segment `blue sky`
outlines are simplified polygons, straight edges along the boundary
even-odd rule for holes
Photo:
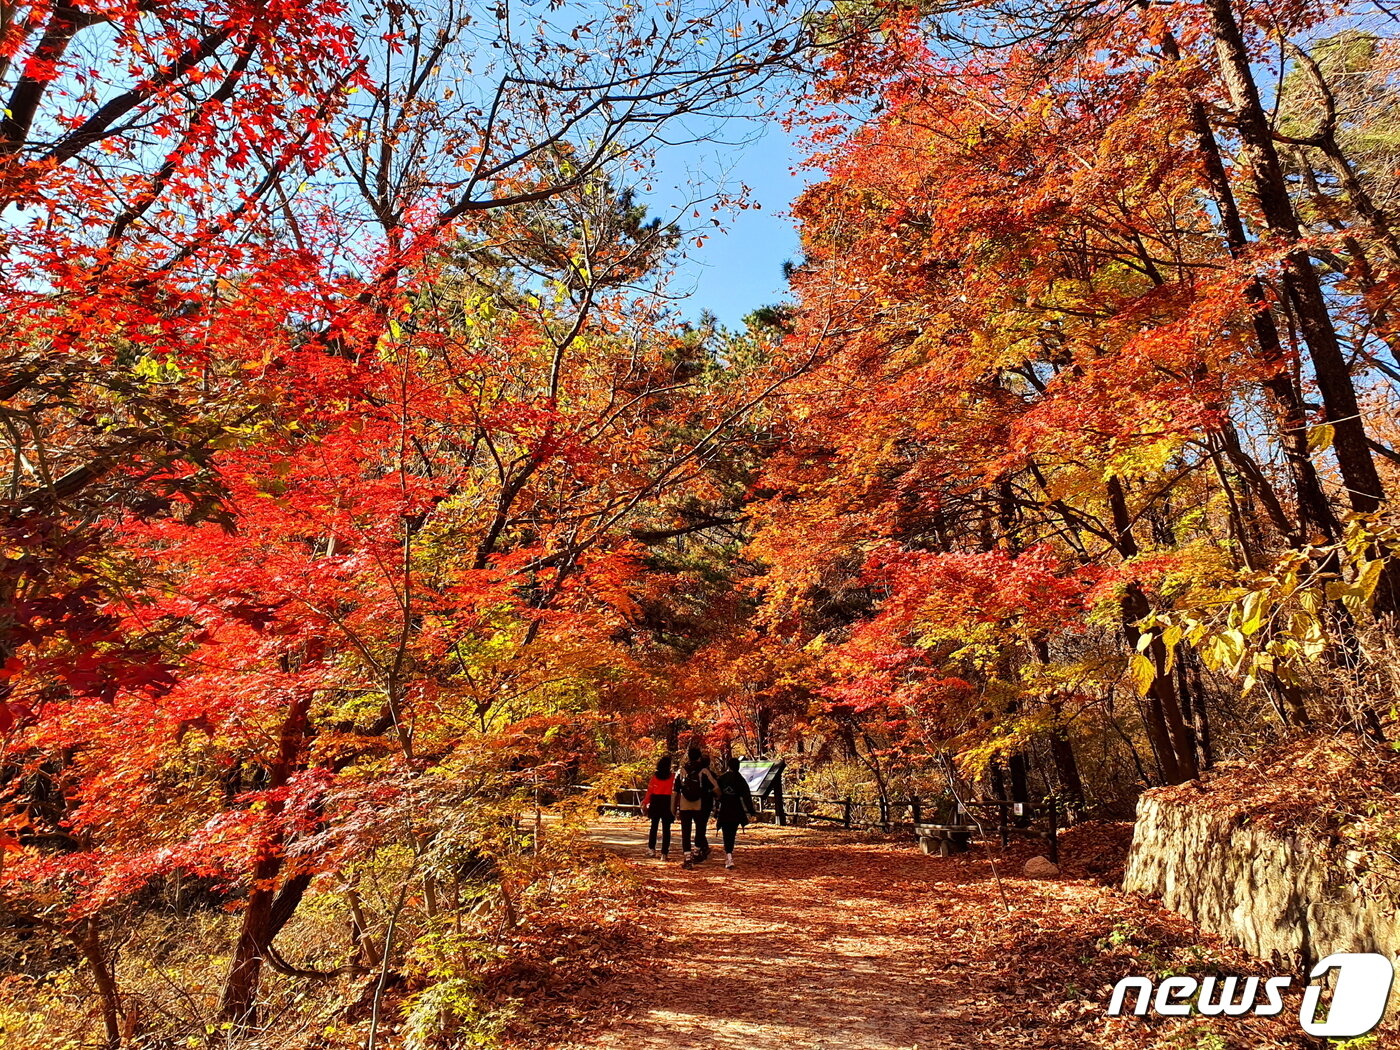
[[[744,140],[731,143],[702,142],[661,151],[654,194],[642,195],[656,215],[664,216],[677,200],[685,199],[687,181],[696,173],[709,180],[721,177],[731,188],[742,184],[751,188],[750,201],[762,206],[720,216],[725,230],[714,230],[701,248],[689,247],[671,287],[674,293],[690,293],[677,307],[682,316],[694,320],[707,309],[727,327],[737,328],[746,313],[787,297],[781,264],[798,256],[798,237],[788,212],[793,199],[813,176],[809,171],[794,172],[802,153],[782,126],[771,119],[754,121],[729,138]]]

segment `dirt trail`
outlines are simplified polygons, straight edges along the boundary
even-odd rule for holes
[[[647,875],[648,924],[664,945],[654,958],[639,960],[638,972],[606,982],[589,995],[624,1007],[624,1014],[597,1033],[570,1032],[571,1046],[591,1050],[658,1050],[701,1046],[732,1050],[929,1050],[975,1047],[1033,1048],[1178,1046],[1174,1022],[1153,1033],[1135,1019],[1106,1019],[1103,1008],[1112,980],[1152,965],[1224,965],[1243,973],[1249,961],[1215,944],[1202,952],[1199,933],[1179,918],[1081,877],[1033,881],[1020,875],[1026,847],[1002,858],[1001,871],[1011,912],[1004,906],[985,854],[943,859],[925,857],[906,843],[864,843],[842,833],[759,827],[742,833],[733,872],[724,870],[722,852],[693,871],[647,858],[639,820],[605,821],[592,840],[628,858]],[[1235,1024],[1230,1045],[1265,1047],[1297,1044],[1274,1041],[1283,1031]]]
[[[832,836],[759,826],[744,832],[736,853],[737,869],[725,871],[721,851],[691,872],[645,857],[644,844],[609,828],[608,839],[652,870],[662,928],[670,933],[674,953],[660,961],[653,1002],[628,1024],[587,1045],[614,1050],[646,1050],[697,1045],[752,1050],[770,1047],[893,1050],[929,1045],[935,1031],[945,1037],[963,1024],[948,1008],[957,995],[940,972],[940,954],[910,921],[908,903],[928,888],[929,861],[920,854],[832,841]]]

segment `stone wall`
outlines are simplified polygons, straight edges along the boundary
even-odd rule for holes
[[[1333,952],[1379,951],[1394,957],[1400,950],[1400,888],[1392,879],[1367,870],[1367,855],[1333,848],[1321,841],[1260,828],[1238,813],[1222,813],[1198,801],[1159,797],[1160,792],[1147,792],[1139,802],[1134,837],[1124,877],[1124,889],[1159,897],[1164,905],[1258,957],[1302,968]]]

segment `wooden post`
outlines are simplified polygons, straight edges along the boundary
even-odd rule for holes
[[[1056,797],[1052,794],[1048,799],[1049,847],[1049,858],[1055,865],[1059,863],[1057,804]]]
[[[998,806],[998,813],[1000,837],[1001,844],[1003,849],[1007,848],[1009,844],[1008,811],[1008,804],[1004,803]]]
[[[912,797],[909,802],[912,821],[915,826],[921,823],[920,803],[918,797]]]
[[[778,826],[786,826],[787,820],[782,785],[782,778],[780,773],[774,786],[773,793],[776,819]]]
[[[847,829],[851,828],[852,812],[852,802],[849,796],[843,800],[843,826]]]

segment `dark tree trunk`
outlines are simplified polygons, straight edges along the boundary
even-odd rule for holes
[[[263,845],[260,857],[250,874],[251,887],[231,965],[222,993],[219,1017],[239,1025],[251,1024],[256,1020],[256,1002],[264,957],[273,940],[299,903],[309,879],[303,876],[290,878],[279,895],[275,887],[284,866],[284,841],[281,832],[274,832]],[[270,771],[268,789],[281,788],[301,766],[312,694],[308,692],[296,696],[280,730],[278,753]],[[283,811],[283,803],[271,801],[266,814],[275,821]]]
[[[1305,249],[1292,250],[1285,261],[1283,283],[1308,349],[1328,421],[1334,429],[1334,450],[1352,508],[1361,514],[1377,510],[1385,496],[1372,456],[1350,372],[1328,310],[1319,277]],[[1301,230],[1273,140],[1268,115],[1261,101],[1247,48],[1229,0],[1204,0],[1223,78],[1234,110],[1244,161],[1268,231],[1291,245],[1300,242]]]
[[[1259,280],[1253,280],[1245,291],[1254,308],[1253,325],[1259,355],[1269,372],[1262,384],[1271,401],[1303,528],[1331,539],[1339,533],[1337,521],[1310,456],[1307,440],[1307,420],[1301,397],[1295,384],[1288,354],[1284,351],[1269,301]],[[1248,237],[1204,103],[1195,100],[1191,105],[1192,125],[1197,147],[1217,208],[1228,251],[1237,258],[1248,248]],[[1174,39],[1169,33],[1164,41],[1164,51],[1172,61],[1181,58]],[[1290,542],[1296,546],[1299,536],[1289,535]]]
[[[992,793],[995,798],[1001,801],[1007,801],[1006,786],[1002,766],[999,760],[993,759],[989,766],[989,774]]]
[[[1050,746],[1063,796],[1075,818],[1082,817],[1084,810],[1084,791],[1075,753],[1072,744],[1064,727],[1059,725],[1050,738]]]
[[[1030,822],[1029,807],[1028,765],[1025,755],[1020,752],[1008,757],[1008,769],[1012,803],[1022,803],[1022,814],[1014,819],[1018,827],[1027,827]]]
[[[1385,497],[1356,400],[1354,387],[1323,297],[1320,281],[1305,250],[1290,254],[1284,285],[1307,342],[1329,421],[1334,426],[1334,446],[1353,510],[1373,510]],[[1323,489],[1308,449],[1306,413],[1260,281],[1253,280],[1245,292],[1257,306],[1254,325],[1260,358],[1270,370],[1262,384],[1274,406],[1280,439],[1292,478],[1303,536],[1287,536],[1292,547],[1319,535],[1330,541],[1340,537],[1341,527]],[[1251,166],[1254,188],[1270,232],[1296,244],[1301,230],[1229,0],[1210,0],[1211,19],[1222,67]],[[1238,258],[1248,247],[1248,238],[1205,106],[1196,100],[1191,106],[1193,129],[1231,255]],[[1336,168],[1349,200],[1389,255],[1398,249],[1392,230],[1355,177],[1331,134],[1322,148]],[[1375,600],[1378,613],[1400,612],[1400,565],[1389,563]],[[1175,40],[1169,32],[1162,43],[1165,56],[1174,61],[1181,59]],[[1356,252],[1359,267],[1370,267],[1363,253]]]
[[[1153,632],[1144,654],[1152,662],[1155,672],[1146,697],[1149,716],[1148,730],[1153,736],[1163,768],[1163,774],[1168,783],[1177,783],[1192,779],[1198,775],[1193,734],[1184,717],[1181,702],[1167,668],[1167,653],[1159,633]],[[1128,584],[1120,604],[1125,634],[1134,652],[1139,651],[1143,633],[1136,624],[1151,611],[1150,604],[1138,584]]]
[[[1200,755],[1200,764],[1202,769],[1210,769],[1214,764],[1211,721],[1208,711],[1206,699],[1206,691],[1200,675],[1199,660],[1194,654],[1184,650],[1181,654],[1183,667],[1189,665],[1190,676],[1195,714],[1194,723]]]
[[[110,1048],[118,1047],[122,1040],[121,1016],[122,1012],[119,990],[103,947],[95,919],[85,919],[72,934],[72,939],[88,966],[98,993],[98,998],[106,1035],[106,1046]]]
[[[1159,633],[1153,631],[1147,646],[1139,646],[1144,633],[1137,624],[1152,611],[1150,603],[1138,584],[1134,581],[1126,587],[1120,602],[1120,615],[1125,636],[1133,652],[1141,652],[1153,663],[1154,675],[1146,694],[1145,721],[1166,780],[1170,784],[1192,779],[1199,773],[1195,756],[1195,745],[1183,715],[1180,701],[1167,668],[1167,653]],[[1118,550],[1124,558],[1135,557],[1139,552],[1121,481],[1114,475],[1107,480],[1107,494]]]
[[[1205,703],[1205,698],[1198,675],[1194,676],[1188,675],[1188,666],[1194,657],[1192,652],[1187,646],[1178,646],[1175,653],[1175,662],[1178,691],[1182,701],[1183,710],[1196,746],[1196,763],[1199,770],[1209,769],[1213,764],[1210,735],[1210,725]]]

